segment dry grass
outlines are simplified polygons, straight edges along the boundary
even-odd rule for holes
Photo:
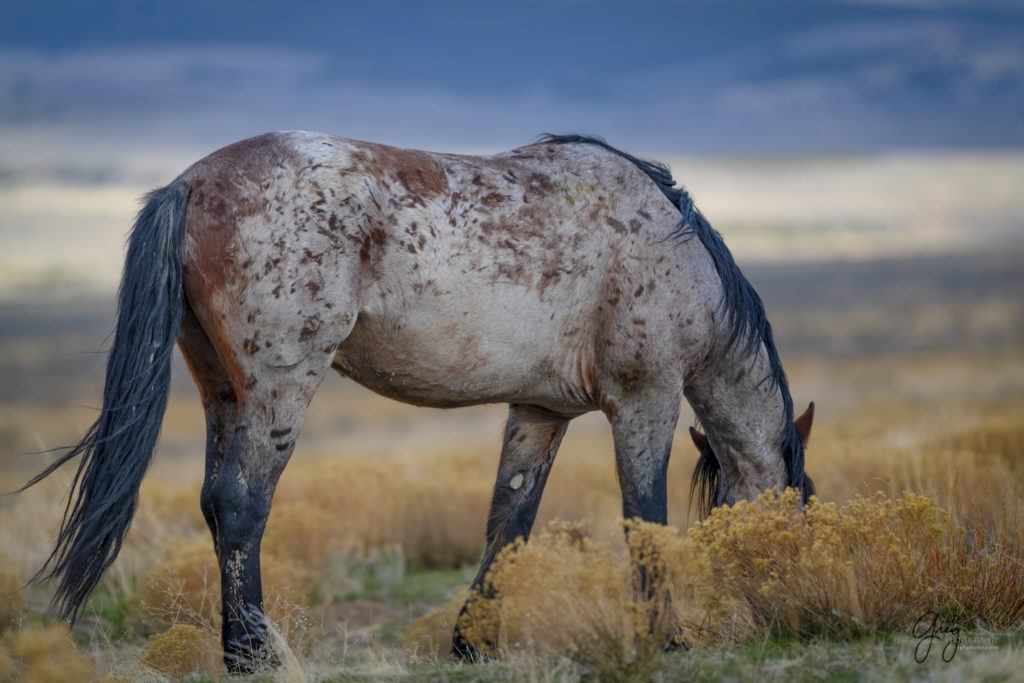
[[[919,615],[934,609],[942,620],[986,633],[1020,633],[1024,617],[1022,563],[1024,539],[1024,399],[1010,378],[1022,364],[1020,356],[996,369],[969,357],[951,369],[949,357],[825,367],[813,362],[788,364],[793,386],[805,388],[820,406],[807,461],[821,498],[801,513],[786,494],[718,511],[702,524],[690,526],[686,485],[694,459],[688,439],[680,433],[670,472],[670,528],[637,526],[625,542],[608,427],[595,417],[573,425],[550,478],[533,540],[503,552],[489,581],[501,600],[474,602],[470,627],[500,658],[470,675],[495,680],[574,680],[580,677],[776,675],[744,658],[801,668],[800,658],[762,643],[780,641],[806,648],[806,661],[828,661],[822,638],[851,655],[850,671],[860,671],[873,651],[855,644],[866,638],[905,638]],[[387,450],[356,431],[353,438],[332,436],[327,412],[348,411],[343,403],[312,417],[309,436],[280,482],[261,552],[268,612],[293,679],[466,677],[447,660],[450,634],[465,594],[457,592],[479,555],[500,440],[500,411],[490,411],[486,431],[473,426],[470,437],[401,437]],[[219,676],[219,577],[209,535],[198,509],[200,460],[162,452],[143,486],[138,513],[124,550],[71,638],[43,617],[49,588],[16,589],[46,557],[56,527],[66,478],[0,504],[0,591],[9,601],[0,603],[0,679],[56,680],[52,661],[89,676],[169,678]],[[377,418],[370,402],[353,408],[369,434],[385,438],[406,409],[386,404]],[[1010,671],[1022,660],[1016,640],[983,654],[985,671]],[[193,434],[198,452],[202,436],[189,409],[172,410],[164,432]],[[633,557],[644,558],[646,575],[658,588],[642,600]],[[695,649],[666,657],[660,646],[676,632]],[[877,656],[898,668],[913,648],[896,644]],[[968,395],[955,399],[947,386],[958,386],[965,373],[979,380]],[[447,415],[415,413],[430,429]],[[886,396],[866,393],[884,377],[889,383]],[[349,441],[359,446],[334,456]]]
[[[483,482],[493,477],[492,464],[480,458],[478,453],[466,451],[432,458],[400,457],[383,460],[354,458],[298,462],[279,485],[263,548],[266,553],[298,559],[305,567],[322,568],[329,557],[341,554],[370,558],[383,549],[400,546],[408,562],[415,567],[457,567],[478,559],[481,546],[482,520],[488,507],[490,490]]]
[[[220,632],[220,573],[210,541],[182,541],[168,547],[165,560],[155,565],[143,578],[139,606],[139,616],[146,621],[147,628],[165,629],[180,623],[195,625]],[[264,554],[261,558],[262,575],[268,616],[273,622],[286,623],[294,607],[306,605],[306,596],[312,585],[312,574],[291,561]]]

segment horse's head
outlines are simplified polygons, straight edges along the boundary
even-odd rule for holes
[[[701,517],[706,517],[714,507],[721,505],[727,499],[726,482],[722,476],[720,463],[706,435],[691,426],[690,435],[700,455],[692,476],[690,492],[692,501],[696,492],[698,507]],[[812,401],[803,414],[794,420],[793,427],[803,449],[807,447],[814,415],[814,405]],[[801,457],[799,471],[790,475],[797,481],[790,482],[788,486],[795,486],[801,490],[802,502],[805,503],[815,492],[812,480],[803,470]]]

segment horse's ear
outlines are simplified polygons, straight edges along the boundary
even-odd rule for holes
[[[814,402],[812,401],[804,413],[794,421],[794,425],[801,439],[803,446],[806,447],[808,442],[814,415]]]
[[[691,426],[689,429],[690,435],[699,452],[703,453],[708,447],[708,442],[705,435]]]

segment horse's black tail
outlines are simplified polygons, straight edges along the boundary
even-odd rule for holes
[[[98,419],[75,446],[26,484],[25,489],[41,481],[73,457],[83,456],[71,487],[55,549],[33,580],[60,579],[52,604],[64,618],[73,622],[104,572],[115,560],[134,514],[141,481],[151,459],[167,403],[173,349],[178,337],[183,305],[183,277],[182,248],[189,189],[181,178],[169,185],[148,194],[129,237],[126,261],[119,291],[118,313],[113,345],[108,356],[102,408]]]

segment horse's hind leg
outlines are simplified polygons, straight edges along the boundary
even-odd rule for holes
[[[212,536],[222,575],[222,625],[225,663],[230,671],[237,673],[255,670],[259,664],[273,665],[277,662],[265,642],[266,628],[262,618],[263,606],[259,576],[258,551],[247,553],[255,558],[255,563],[238,562],[239,553],[234,546],[246,546],[245,521],[229,523],[225,509],[233,506],[237,512],[256,521],[265,517],[259,504],[254,505],[239,494],[244,490],[238,485],[239,465],[245,458],[236,456],[228,460],[230,449],[245,452],[244,440],[235,439],[239,413],[237,396],[226,370],[211,342],[190,308],[186,307],[179,344],[199,390],[207,423],[205,474],[200,497],[201,509]],[[233,604],[242,606],[229,614],[226,609],[228,590],[234,597]],[[238,583],[227,579],[228,574],[247,584],[249,591],[238,591]],[[235,558],[232,571],[224,571],[230,558]],[[222,480],[220,476],[229,460],[230,465]],[[255,573],[255,581],[244,577]],[[236,597],[245,592],[245,598]]]
[[[216,478],[233,436],[238,411],[237,398],[226,371],[208,337],[189,306],[186,306],[182,318],[179,344],[200,393],[206,419],[207,431],[205,463],[205,476],[200,498],[201,509],[215,542],[217,538],[210,489]]]
[[[278,661],[268,642],[268,628],[265,620],[260,560],[261,541],[270,510],[272,498],[279,478],[292,453],[308,402],[320,380],[303,384],[287,381],[270,381],[265,388],[256,387],[241,402],[231,443],[212,482],[205,491],[221,573],[222,629],[225,662],[232,673],[247,672],[278,665]]]
[[[506,426],[498,473],[487,522],[486,533],[487,544],[477,573],[471,587],[471,595],[482,586],[487,572],[499,551],[518,537],[528,538],[534,522],[541,497],[550,469],[568,423],[568,418],[537,407],[511,404]],[[479,657],[477,649],[463,636],[461,624],[467,619],[468,600],[462,609],[453,634],[453,654],[462,659],[468,660]]]
[[[221,573],[222,631],[225,664],[232,673],[247,673],[279,663],[269,644],[264,609],[260,564],[260,546],[276,484],[293,451],[307,405],[330,367],[334,345],[326,340],[332,332],[342,338],[348,330],[324,327],[321,333],[304,338],[298,347],[302,354],[298,362],[281,366],[252,357],[243,349],[234,349],[225,337],[216,346],[196,328],[189,332],[193,320],[186,320],[182,346],[203,395],[208,424],[206,477],[201,498],[202,508],[213,537]]]

